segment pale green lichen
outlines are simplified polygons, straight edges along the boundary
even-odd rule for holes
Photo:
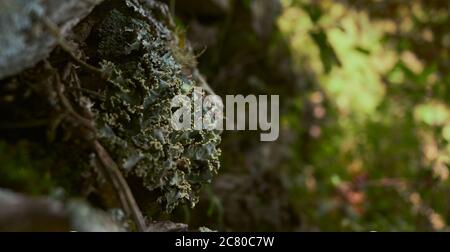
[[[220,135],[213,131],[175,131],[171,126],[170,121],[172,116],[171,101],[176,95],[190,92],[196,83],[183,73],[183,66],[175,59],[171,44],[174,35],[163,23],[154,21],[152,10],[144,7],[137,1],[128,0],[118,2],[96,29],[98,40],[95,45],[103,72],[108,72],[108,80],[101,94],[105,99],[94,107],[97,113],[98,136],[100,140],[128,175],[134,175],[142,179],[145,187],[159,195],[158,201],[170,211],[180,203],[189,203],[192,207],[198,200],[197,193],[202,184],[209,183],[219,168],[219,159],[220,151],[217,146],[220,141]]]

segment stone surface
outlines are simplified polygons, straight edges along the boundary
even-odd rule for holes
[[[67,0],[63,1],[57,0],[2,0],[0,3],[0,79],[12,75],[16,74],[25,69],[32,66],[41,60],[48,56],[48,55],[56,43],[55,39],[47,32],[45,27],[38,17],[46,16],[60,28],[63,35],[69,31],[98,4],[104,0]]]

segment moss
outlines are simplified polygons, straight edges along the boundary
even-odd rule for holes
[[[38,169],[34,169],[33,166],[28,147],[28,143],[24,142],[20,142],[15,146],[8,146],[3,140],[0,144],[0,162],[3,166],[0,170],[0,175],[1,185],[11,188],[18,188],[21,190],[34,194],[41,194],[49,191],[53,186],[49,178],[49,174]]]
[[[0,186],[35,195],[40,195],[52,193],[58,188],[66,188],[65,192],[69,194],[75,193],[74,187],[80,176],[80,173],[75,163],[71,168],[57,159],[60,153],[53,152],[48,150],[44,150],[41,145],[27,141],[20,141],[14,144],[10,144],[0,140],[0,162],[2,166],[0,170]]]

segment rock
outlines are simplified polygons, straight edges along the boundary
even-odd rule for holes
[[[104,0],[67,0],[63,1],[57,0],[2,0],[0,3],[0,79],[16,74],[27,68],[31,67],[39,61],[47,57],[50,52],[56,44],[55,39],[47,32],[43,23],[39,21],[39,17],[45,16],[61,28],[61,33],[65,35],[98,4]]]
[[[148,225],[148,227],[147,231],[150,232],[184,232],[188,231],[188,225],[181,223],[174,223],[170,221],[154,221]]]
[[[93,208],[83,201],[71,200],[66,203],[47,197],[30,197],[0,188],[0,231],[59,231],[108,232],[126,231],[120,225],[114,222],[109,214],[97,209]]]

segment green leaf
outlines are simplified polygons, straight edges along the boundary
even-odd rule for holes
[[[327,35],[323,29],[318,30],[320,31],[310,31],[309,34],[317,46],[319,47],[320,51],[320,56],[322,64],[323,64],[325,73],[329,73],[332,69],[333,66],[337,66],[341,68],[342,64],[337,55],[334,49],[329,42],[328,39]]]
[[[320,19],[322,17],[323,13],[320,7],[316,4],[302,4],[301,8],[307,13],[313,23],[317,23]]]

